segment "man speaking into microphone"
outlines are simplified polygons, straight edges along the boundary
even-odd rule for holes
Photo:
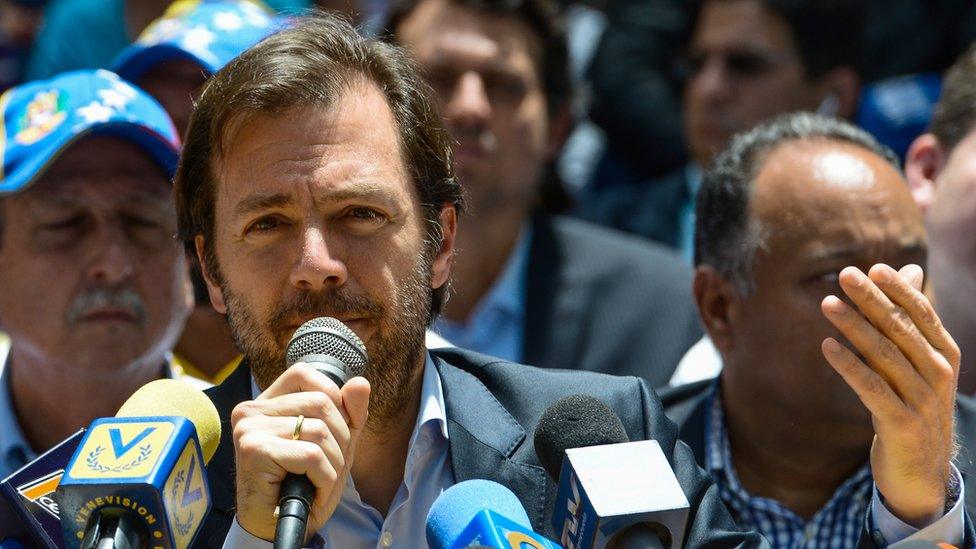
[[[329,16],[314,16],[264,40],[219,71],[204,88],[189,127],[175,187],[180,239],[200,262],[215,309],[227,316],[245,360],[237,371],[209,393],[226,424],[218,450],[208,469],[214,507],[196,543],[200,546],[268,547],[274,537],[282,482],[288,473],[306,476],[314,487],[306,542],[333,547],[425,547],[424,521],[431,504],[443,490],[466,479],[485,478],[505,485],[519,497],[536,531],[547,532],[555,488],[536,458],[531,435],[544,408],[560,398],[586,390],[615,409],[632,439],[658,439],[693,507],[686,538],[693,544],[721,540],[736,544],[759,542],[756,535],[738,533],[710,484],[663,415],[657,398],[639,380],[581,372],[545,371],[455,349],[427,352],[423,333],[446,300],[463,197],[453,173],[450,145],[418,74],[397,47],[363,38],[349,25]],[[364,343],[369,358],[364,377],[349,378],[341,388],[306,363],[286,368],[285,346],[299,325],[320,315],[341,319]]]

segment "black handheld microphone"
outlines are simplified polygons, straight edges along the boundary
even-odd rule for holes
[[[305,323],[296,330],[286,348],[286,363],[288,367],[300,362],[309,364],[329,377],[340,389],[348,378],[364,374],[368,360],[365,346],[352,330],[340,321],[330,317],[318,317]],[[315,487],[306,475],[288,474],[282,481],[277,512],[278,516],[273,549],[300,549],[304,543],[310,509],[315,493]]]
[[[657,441],[628,442],[628,437],[620,420],[610,408],[596,398],[585,395],[574,395],[557,401],[544,412],[535,433],[534,444],[540,462],[559,485],[552,524],[562,546],[578,549],[668,548],[682,546],[688,503]]]

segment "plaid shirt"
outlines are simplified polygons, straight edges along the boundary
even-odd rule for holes
[[[778,502],[767,498],[755,497],[746,492],[737,476],[732,460],[720,395],[717,382],[710,395],[711,417],[705,428],[705,454],[706,468],[711,474],[719,488],[721,497],[736,522],[744,529],[757,531],[767,538],[774,549],[828,548],[847,549],[856,546],[864,524],[864,517],[873,495],[873,480],[868,462],[838,488],[823,508],[807,521]]]

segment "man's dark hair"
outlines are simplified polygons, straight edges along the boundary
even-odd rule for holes
[[[444,206],[453,206],[461,213],[464,205],[463,192],[453,173],[451,148],[439,117],[431,103],[429,90],[406,54],[396,46],[363,37],[346,21],[330,15],[316,13],[299,20],[290,28],[274,34],[245,52],[218,72],[205,86],[190,122],[175,182],[174,193],[178,216],[179,236],[188,254],[196,258],[194,239],[199,234],[206,240],[204,258],[208,272],[215,277],[221,276],[214,249],[214,223],[217,180],[215,166],[222,158],[229,130],[250,116],[257,114],[277,115],[295,107],[332,106],[351,88],[365,82],[374,85],[385,97],[398,131],[398,140],[407,173],[412,177],[427,225],[425,252],[433,253],[442,241],[440,213]],[[431,320],[439,313],[446,298],[447,284],[434,291]]]
[[[864,67],[867,4],[866,0],[756,0],[766,9],[784,20],[790,30],[807,77],[811,79],[819,78],[834,68],[848,66],[861,73]],[[725,0],[702,0],[699,6],[709,2],[729,1]]]
[[[546,93],[549,111],[553,112],[563,107],[571,97],[571,89],[566,31],[560,11],[557,5],[549,0],[447,0],[462,6],[492,14],[512,16],[526,23],[538,37],[543,47],[543,58],[537,61],[537,68]],[[391,6],[381,34],[388,41],[395,41],[397,28],[424,0],[394,0]]]
[[[849,123],[833,118],[803,112],[782,115],[735,136],[727,148],[718,156],[711,169],[705,172],[697,198],[695,242],[695,265],[709,265],[734,285],[743,296],[755,290],[751,271],[756,252],[764,246],[766,229],[756,220],[749,216],[749,204],[753,181],[769,154],[778,147],[790,141],[834,141],[856,145],[875,153],[900,171],[898,158],[890,149],[880,144],[867,132]]]
[[[976,125],[976,42],[966,52],[961,55],[947,71],[944,76],[940,98],[934,108],[929,130],[938,140],[946,152],[950,151],[970,133]]]

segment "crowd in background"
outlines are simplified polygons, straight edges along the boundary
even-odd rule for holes
[[[45,210],[31,190],[92,164],[126,165],[125,177],[146,171],[170,178],[200,89],[230,60],[312,8],[342,12],[367,33],[407,48],[423,72],[454,148],[455,171],[469,204],[459,223],[450,296],[427,334],[429,347],[455,345],[524,364],[640,377],[661,393],[665,408],[739,524],[761,532],[777,547],[853,547],[872,495],[872,468],[866,459],[880,412],[866,409],[856,382],[839,375],[847,358],[820,345],[839,331],[859,348],[844,314],[861,277],[877,283],[899,275],[931,299],[957,350],[958,388],[963,395],[976,393],[976,45],[976,3],[966,0],[595,0],[551,4],[541,0],[213,0],[0,0],[0,81],[4,162],[0,190],[0,290],[0,323],[15,343],[0,345],[0,428],[32,405],[52,406],[51,398],[35,399],[2,365],[17,353],[36,363],[37,383],[57,383],[59,369],[40,366],[57,337],[35,337],[27,300],[61,299],[70,318],[91,312],[143,316],[159,322],[141,348],[105,355],[135,365],[117,391],[124,393],[155,377],[187,374],[218,384],[241,362],[239,346],[213,296],[221,281],[200,272],[201,250],[164,251],[155,234],[176,234],[176,212],[123,214],[151,245],[129,259],[110,244],[89,244],[98,264],[84,273],[82,297],[29,290],[43,271],[29,267],[35,252],[84,241],[101,221],[99,209],[130,208],[108,190],[104,205],[87,203],[74,214]],[[155,159],[166,169],[133,163],[131,151],[107,141],[59,156],[81,130],[67,129],[66,119],[80,125],[136,118],[170,148]],[[0,477],[60,437],[50,429],[39,439],[23,417],[14,437],[0,435]],[[976,404],[937,387],[923,400],[959,410],[955,426],[964,483]],[[895,330],[893,350],[919,368],[910,345]],[[64,141],[39,153],[40,142],[63,131]],[[956,352],[926,337],[950,364]],[[825,295],[852,295],[831,305]],[[870,269],[876,263],[888,263],[894,271]],[[851,264],[864,272],[840,274]],[[886,377],[904,399],[906,390]]]

